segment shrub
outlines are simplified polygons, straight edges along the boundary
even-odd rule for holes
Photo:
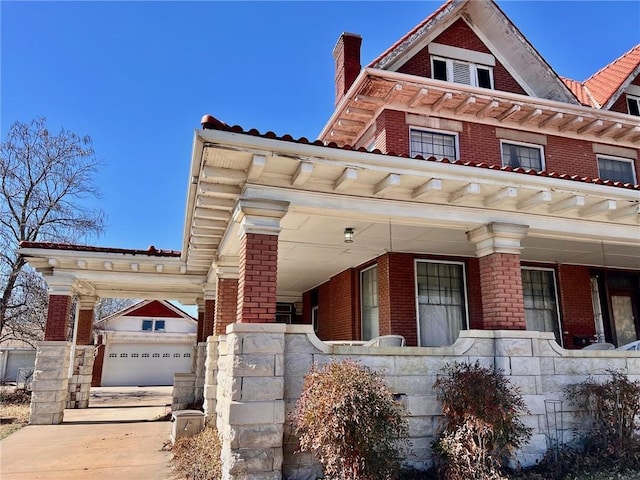
[[[395,401],[391,393],[384,384],[381,375],[350,360],[339,363],[331,363],[319,368],[314,367],[305,377],[302,394],[291,417],[300,441],[300,450],[312,452],[317,456],[329,478],[344,480],[379,480],[395,478],[400,470],[401,457],[399,451],[400,444],[406,441],[407,425],[403,406]]]
[[[443,370],[447,376],[439,377],[434,386],[437,392],[437,398],[441,402],[446,421],[444,429],[433,445],[435,465],[440,476],[449,480],[468,479],[491,479],[502,478],[499,472],[507,458],[517,449],[526,443],[531,435],[532,429],[524,425],[518,417],[529,412],[517,389],[511,385],[501,371],[482,367],[477,361],[474,365],[457,363],[446,366]]]
[[[221,451],[221,442],[217,430],[213,428],[206,427],[203,431],[192,437],[181,437],[177,439],[171,450],[173,454],[171,461],[171,466],[174,478],[182,480],[216,480],[220,479],[222,474]]]
[[[622,372],[608,371],[610,378],[606,382],[598,383],[591,377],[583,382],[568,386],[565,390],[568,401],[579,410],[578,414],[584,418],[587,426],[584,435],[584,444],[587,451],[595,451],[618,457],[627,455],[633,452],[637,455],[640,450],[636,436],[637,423],[635,418],[640,412],[640,381],[630,381]]]

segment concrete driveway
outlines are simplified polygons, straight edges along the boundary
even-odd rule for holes
[[[65,411],[62,425],[42,426],[31,425],[23,428],[0,441],[0,479],[5,480],[113,480],[164,480],[170,477],[169,461],[171,454],[162,448],[169,442],[170,422],[156,420],[165,416],[170,410],[172,387],[100,387],[91,389],[90,408]]]

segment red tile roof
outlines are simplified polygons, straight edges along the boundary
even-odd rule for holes
[[[393,152],[384,153],[378,149],[369,152],[365,147],[356,148],[348,144],[340,146],[333,142],[326,143],[320,140],[310,141],[304,137],[297,139],[288,134],[277,136],[272,130],[262,134],[256,128],[246,131],[239,125],[230,126],[210,115],[204,115],[201,120],[202,129],[217,130],[249,135],[269,139],[284,141],[301,144],[308,144],[328,148],[356,151],[365,153],[430,161],[483,168],[546,177],[556,178],[586,183],[590,183],[630,189],[640,190],[640,184],[635,185],[628,183],[616,182],[599,178],[584,177],[577,175],[562,174],[555,172],[538,171],[521,167],[515,168],[508,166],[499,166],[460,160],[452,161],[445,159],[439,160],[434,157],[425,158],[421,155],[410,157],[407,153],[397,154]]]
[[[601,107],[607,104],[640,65],[640,44],[636,46],[597,72],[586,80],[583,84],[588,90],[595,101]]]
[[[588,90],[586,88],[581,82],[563,77],[560,77],[565,84],[582,104],[589,107],[596,108],[598,107],[589,94]]]
[[[59,250],[64,250],[82,252],[109,253],[136,255],[142,255],[158,257],[179,257],[182,252],[171,250],[158,250],[153,246],[149,246],[147,250],[104,247],[100,247],[84,245],[79,245],[66,243],[44,242],[38,242],[22,241],[19,246],[22,248],[33,248]]]

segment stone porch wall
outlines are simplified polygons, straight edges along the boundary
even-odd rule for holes
[[[32,393],[30,409],[30,424],[41,425],[50,425],[62,423],[68,394],[70,353],[71,343],[64,341],[38,341],[35,367],[32,384]]]
[[[91,345],[76,345],[75,350],[75,355],[72,375],[68,383],[68,395],[66,408],[77,409],[88,408],[89,404],[90,393],[95,355],[95,346]]]
[[[311,454],[297,453],[298,444],[288,417],[300,395],[304,376],[314,364],[353,359],[383,375],[392,391],[397,394],[407,409],[411,447],[406,453],[406,464],[423,470],[431,465],[431,444],[444,418],[432,387],[444,366],[452,362],[479,362],[484,366],[500,368],[514,385],[518,386],[530,411],[523,421],[535,430],[531,441],[518,453],[518,461],[524,466],[533,464],[543,456],[549,445],[547,421],[549,407],[544,401],[563,401],[564,386],[583,381],[591,375],[596,379],[608,377],[608,370],[620,371],[633,380],[640,380],[640,352],[564,350],[556,343],[551,333],[519,331],[463,331],[454,346],[437,348],[405,347],[358,347],[330,345],[319,340],[308,325],[272,325],[261,333],[245,326],[238,330],[237,324],[228,327],[226,337],[221,337],[217,348],[209,348],[209,355],[217,353],[217,428],[222,435],[227,437],[227,459],[232,451],[236,458],[242,458],[241,422],[231,419],[230,404],[248,414],[259,408],[278,404],[281,396],[284,404],[284,414],[275,415],[272,435],[283,425],[282,450],[274,445],[271,437],[263,452],[259,452],[256,430],[265,433],[268,422],[263,411],[261,415],[256,414],[258,429],[253,425],[252,435],[246,436],[252,457],[277,458],[282,455],[281,472],[284,478],[294,480],[317,479],[321,474],[321,468]],[[569,441],[579,425],[567,402],[563,402],[562,439]],[[208,357],[207,386],[213,377],[213,360]],[[274,478],[265,471],[254,478]],[[284,378],[284,391],[280,393],[278,385]],[[249,353],[259,347],[260,353]],[[285,343],[281,351],[280,337]]]

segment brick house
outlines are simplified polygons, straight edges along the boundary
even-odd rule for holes
[[[451,345],[463,330],[510,330],[551,332],[562,347],[574,349],[599,340],[621,345],[640,338],[640,187],[637,176],[640,166],[640,45],[629,51],[582,83],[559,77],[493,1],[450,0],[365,67],[360,62],[360,36],[344,33],[335,47],[335,109],[316,141],[231,125],[206,114],[194,137],[182,252],[109,248],[37,243],[23,243],[21,253],[47,280],[51,294],[46,341],[64,342],[72,295],[80,295],[79,331],[98,297],[169,299],[198,305],[198,343],[249,323],[312,324],[320,340],[365,340],[382,334],[403,334],[409,346],[442,347]]]

